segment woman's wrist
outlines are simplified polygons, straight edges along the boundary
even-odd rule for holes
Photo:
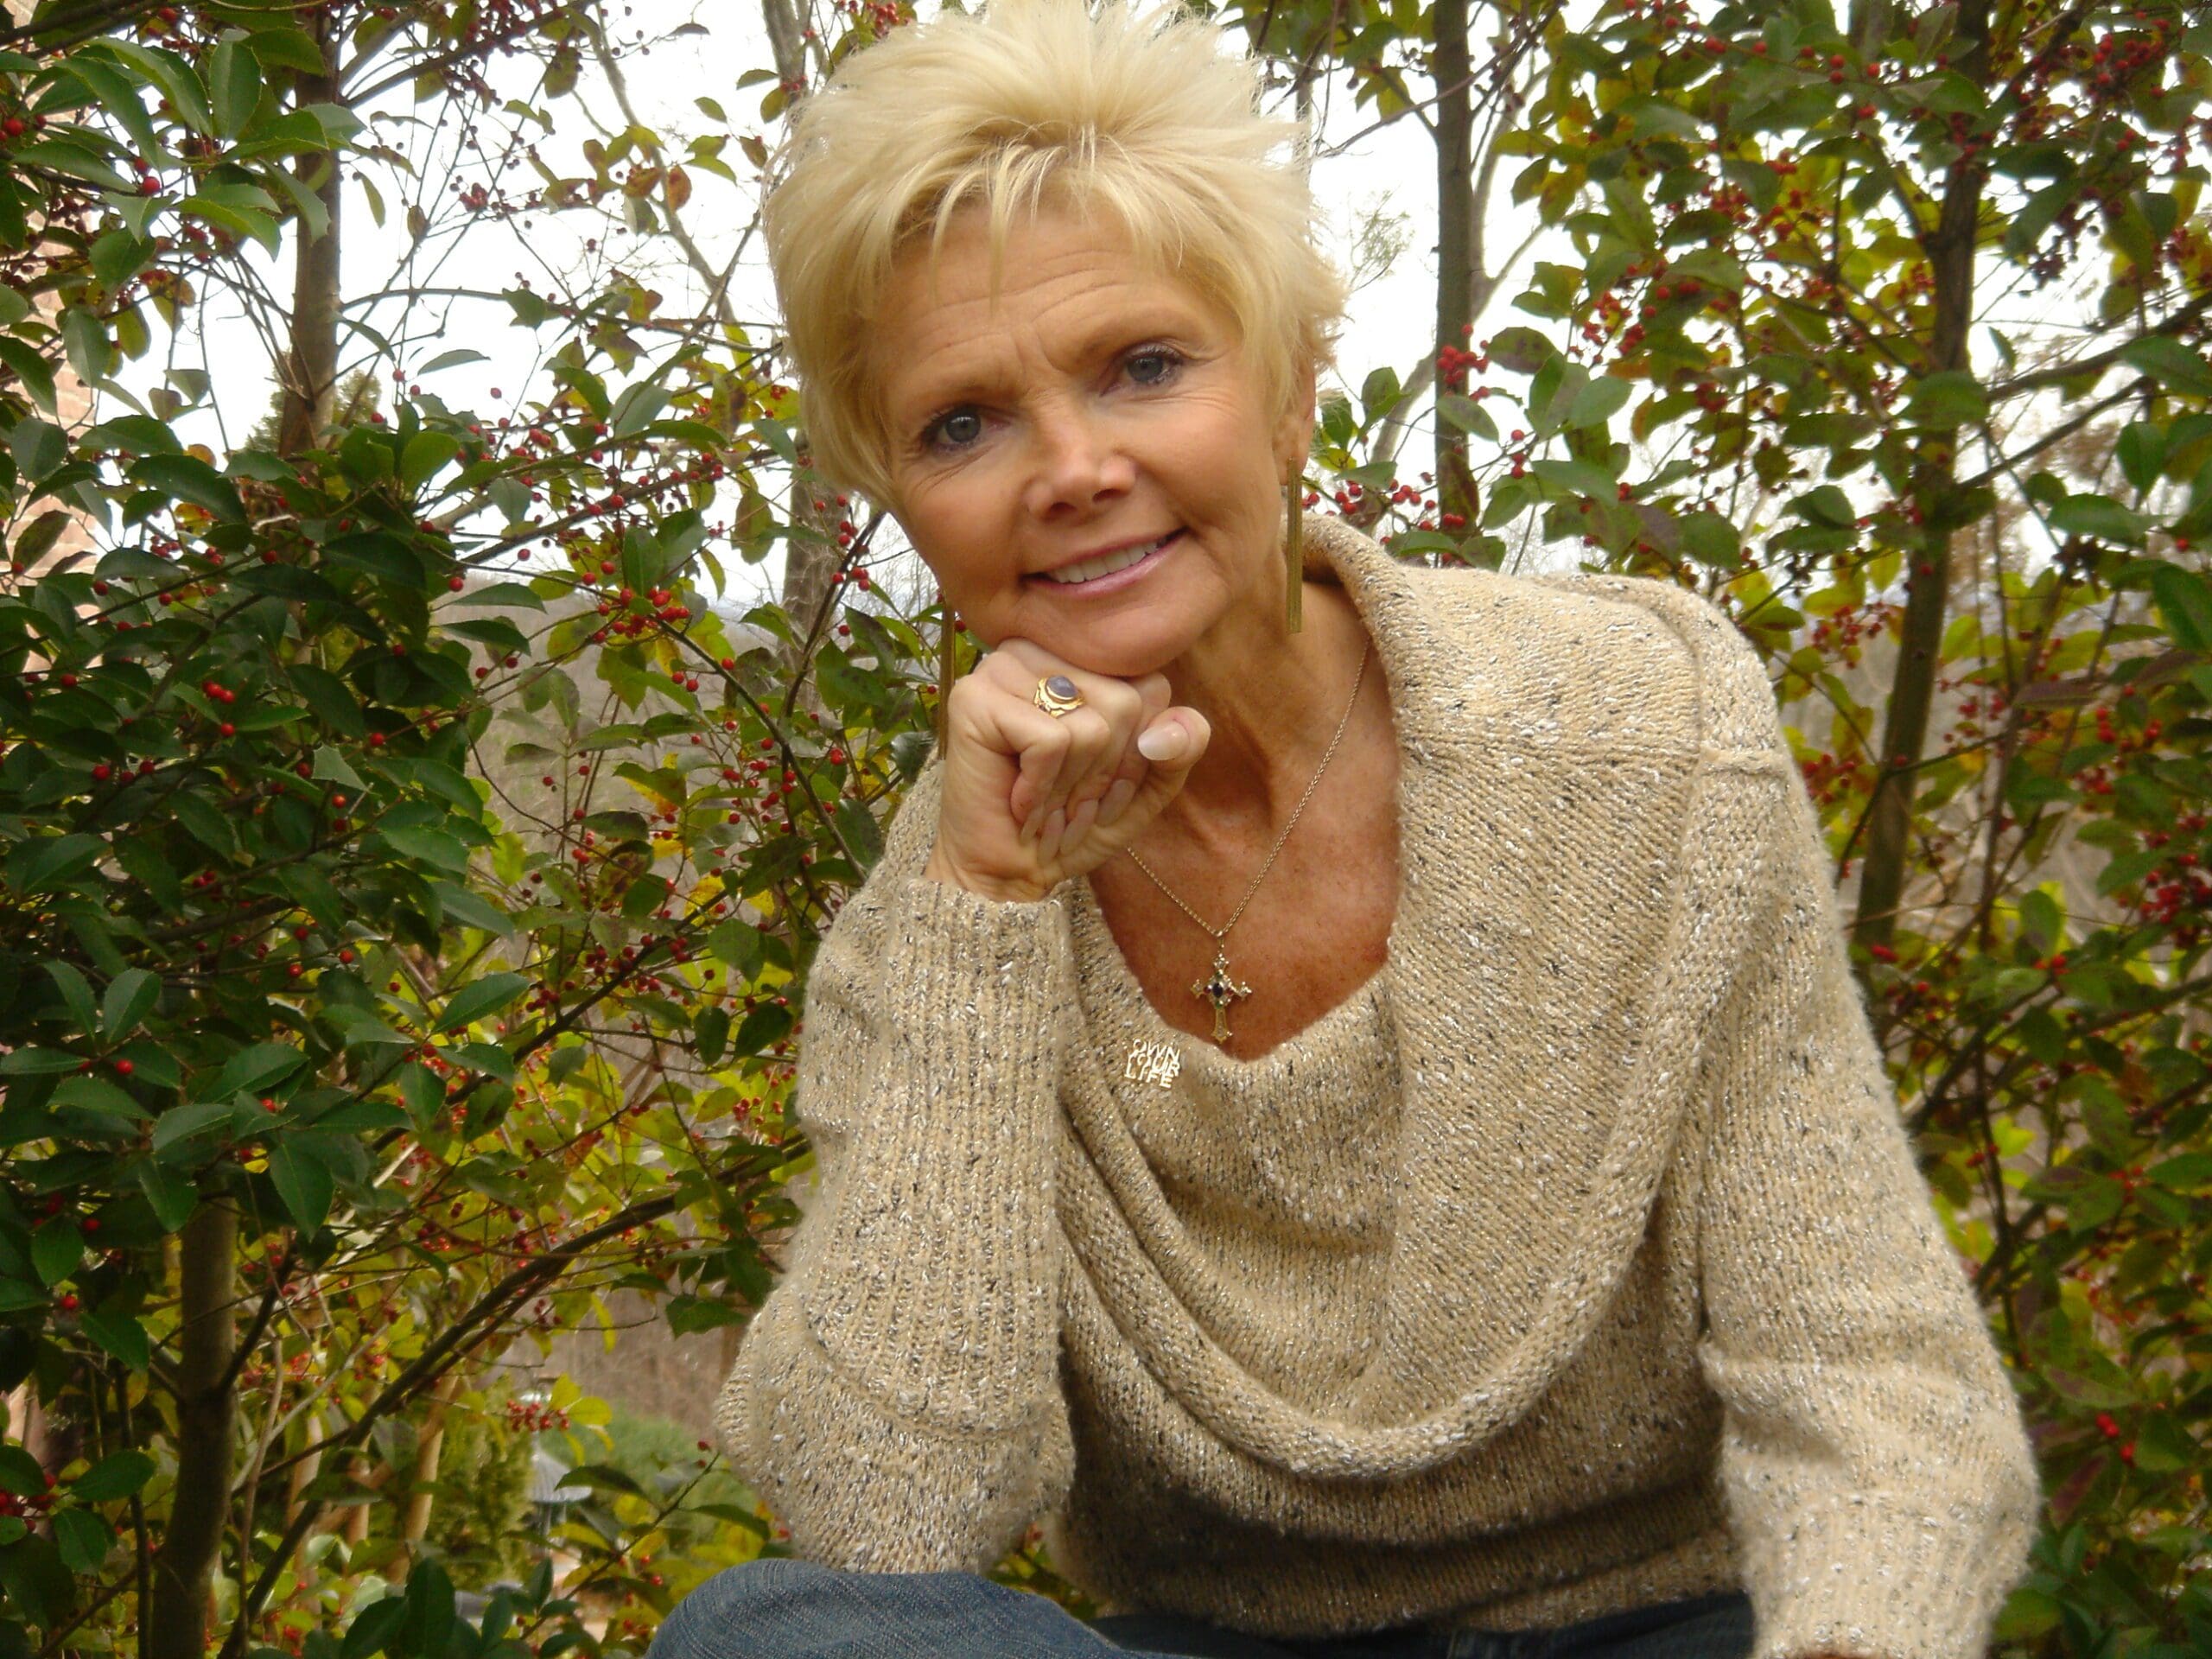
[[[1021,885],[976,876],[963,870],[939,849],[933,849],[923,873],[927,879],[959,888],[993,901],[1008,903],[1033,903],[1047,896],[1048,890],[1033,890]]]

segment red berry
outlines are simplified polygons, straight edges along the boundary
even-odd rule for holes
[[[118,1074],[126,1077],[131,1076],[135,1070],[135,1064],[128,1058],[122,1058],[116,1061],[116,1069]]]
[[[457,574],[448,578],[448,588],[452,591],[461,591],[465,585],[464,578]]]
[[[59,1300],[59,1304],[64,1312],[74,1313],[79,1307],[79,1299],[73,1293],[65,1293]]]

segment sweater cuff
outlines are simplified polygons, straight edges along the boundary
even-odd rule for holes
[[[2018,1575],[2005,1576],[2026,1553],[2010,1535],[1993,1537],[1989,1525],[1943,1519],[1897,1500],[1871,1497],[1836,1500],[1807,1515],[1746,1561],[1746,1578],[1755,1605],[1758,1636],[1751,1659],[1802,1659],[1803,1656],[1831,1653],[1873,1659],[1985,1659],[1995,1619]]]
[[[1065,1006],[1066,917],[1058,898],[1001,903],[918,875],[898,880],[885,895],[874,1039],[881,1046],[862,1074],[869,1098],[849,1103],[852,1143],[840,1149],[836,1204],[806,1296],[809,1321],[823,1348],[851,1385],[908,1421],[968,1433],[1002,1429],[1033,1411],[1035,1389],[1051,1384],[1059,1321],[1055,1198],[1058,1104],[1057,1030]]]

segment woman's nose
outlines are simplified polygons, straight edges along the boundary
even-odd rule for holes
[[[1033,423],[1034,456],[1027,492],[1030,512],[1041,518],[1065,512],[1084,512],[1131,487],[1135,476],[1135,463],[1106,423],[1087,410],[1059,408],[1039,416]]]

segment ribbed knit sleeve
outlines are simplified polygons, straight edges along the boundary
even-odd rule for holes
[[[1853,976],[1817,820],[1802,777],[1790,766],[1774,819],[1769,905],[1715,1042],[1700,1215],[1702,1287],[1708,1327],[1697,1351],[1703,1373],[1725,1405],[1719,1476],[1758,1628],[1754,1659],[1832,1652],[1888,1659],[1982,1659],[1996,1612],[2024,1572],[2040,1505],[2039,1482],[2019,1407],[1958,1254],[1948,1242],[1919,1172]]]
[[[861,1572],[987,1571],[1067,1491],[1074,1461],[1058,1370],[1062,1251],[1053,1199],[1058,1103],[1054,1033],[1065,1003],[1066,924],[1058,901],[997,903],[909,873],[889,858],[836,921],[813,964],[794,1107],[816,1152],[819,1185],[802,1193],[786,1272],[752,1321],[716,1406],[716,1425],[734,1467],[789,1529],[795,1554]]]

